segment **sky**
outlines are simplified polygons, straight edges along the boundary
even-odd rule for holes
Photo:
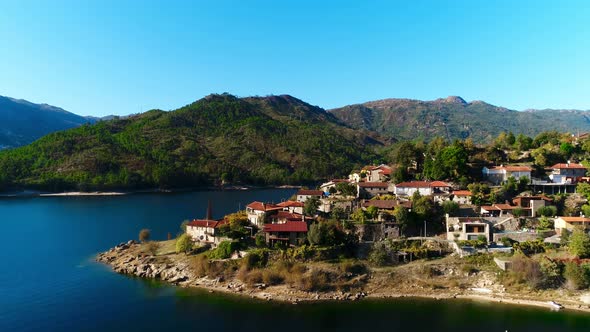
[[[0,95],[54,105],[81,115],[124,115],[156,108],[172,110],[211,94],[227,92],[239,96],[290,94],[307,102],[327,109],[384,98],[407,98],[427,100],[456,95],[468,100],[480,100],[517,110],[536,108],[590,109],[590,23],[590,1],[421,0],[391,1],[288,1],[212,0],[208,1],[58,0],[48,1],[0,0]]]

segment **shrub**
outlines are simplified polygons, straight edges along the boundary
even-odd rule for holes
[[[540,264],[537,262],[525,256],[518,256],[513,259],[512,264],[512,269],[513,273],[517,275],[522,283],[526,283],[533,288],[540,288],[544,284],[545,280],[544,274],[542,273]]]
[[[263,234],[257,234],[255,237],[255,245],[258,247],[263,248],[261,247],[266,247],[266,242],[265,235]]]
[[[230,241],[222,241],[215,250],[212,250],[209,255],[209,258],[214,259],[226,259],[230,257],[232,253],[240,248],[240,246],[238,242]]]
[[[208,258],[204,255],[199,255],[191,259],[189,263],[189,267],[193,272],[196,276],[201,277],[207,276],[209,272],[209,262]]]
[[[349,273],[356,275],[365,274],[368,270],[368,268],[364,263],[360,262],[345,262],[340,265],[340,270],[344,272]]]
[[[152,255],[155,256],[160,248],[161,246],[159,242],[151,241],[150,241],[146,243],[146,251]]]
[[[242,268],[247,269],[245,270],[250,270],[254,268],[261,268],[266,266],[268,258],[268,252],[265,250],[256,249],[258,250],[252,250],[242,259],[241,264]]]
[[[590,238],[587,233],[582,230],[577,229],[570,235],[569,242],[569,251],[574,255],[580,258],[585,258],[590,256]]]
[[[193,246],[192,240],[188,234],[182,234],[177,238],[176,243],[176,252],[179,253],[185,253],[185,254],[191,251]]]
[[[142,229],[139,233],[139,239],[141,242],[145,242],[149,240],[151,235],[151,233],[149,229]]]
[[[572,290],[577,290],[586,288],[589,286],[590,280],[589,271],[583,267],[573,262],[569,262],[565,264],[563,275],[566,281],[565,287]]]
[[[383,266],[391,261],[390,256],[390,252],[385,243],[381,242],[374,243],[371,251],[368,257],[369,262],[377,266]]]

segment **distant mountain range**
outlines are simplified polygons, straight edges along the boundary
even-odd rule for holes
[[[97,121],[97,118],[89,118],[77,115],[66,111],[58,107],[45,104],[36,104],[23,100],[0,96],[0,149],[7,148],[16,147],[28,144],[43,136],[56,131],[63,130],[79,126],[86,123],[93,123]]]
[[[328,111],[353,128],[374,131],[384,136],[398,140],[429,139],[438,136],[451,140],[458,138],[464,139],[470,137],[477,143],[483,143],[492,139],[503,131],[511,131],[515,134],[521,133],[533,137],[543,131],[554,130],[573,133],[590,131],[590,112],[577,110],[536,110],[516,111],[479,101],[467,102],[460,97],[452,96],[447,98],[430,101],[425,101],[406,99],[387,99],[346,106]]]

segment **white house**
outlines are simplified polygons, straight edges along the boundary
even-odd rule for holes
[[[298,202],[302,202],[304,203],[308,199],[314,197],[318,198],[319,199],[323,197],[324,193],[322,190],[310,190],[300,189],[296,194],[297,200]]]
[[[247,205],[246,208],[248,219],[250,223],[255,225],[261,228],[270,215],[275,213],[278,211],[283,210],[283,207],[281,207],[271,204],[256,201]]]
[[[415,192],[419,192],[421,195],[425,196],[439,194],[449,194],[452,188],[450,184],[440,181],[412,181],[410,182],[403,182],[395,185],[395,194],[399,196],[412,196]]]
[[[525,166],[518,166],[512,165],[506,166],[500,165],[502,166],[495,166],[490,168],[486,167],[483,167],[482,172],[485,178],[489,181],[495,184],[499,184],[507,181],[510,176],[518,180],[522,177],[527,177],[530,181],[532,168]]]
[[[287,211],[293,213],[303,214],[304,203],[303,202],[293,201],[286,201],[278,204],[275,206],[283,208],[284,211]]]
[[[453,197],[452,201],[462,205],[471,205],[471,199],[472,193],[468,190],[457,190],[452,192]]]
[[[186,233],[190,236],[192,240],[198,242],[211,244],[216,245],[227,238],[220,236],[219,227],[223,225],[228,222],[223,219],[221,220],[194,220],[188,223],[186,227]]]
[[[582,217],[567,217],[564,216],[560,217],[556,217],[554,223],[554,227],[557,234],[560,235],[562,234],[564,230],[572,231],[577,228],[580,228],[586,230],[590,229],[590,218]]]
[[[587,168],[581,164],[575,163],[570,163],[569,161],[566,163],[560,163],[556,164],[551,167],[552,172],[549,176],[553,183],[564,184],[575,184],[578,178],[586,176]]]
[[[484,236],[489,243],[492,238],[491,223],[482,218],[466,217],[449,217],[447,214],[446,220],[447,236],[447,240],[453,241],[454,240],[477,240],[480,236]]]

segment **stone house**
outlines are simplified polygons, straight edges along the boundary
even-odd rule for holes
[[[394,188],[390,187],[390,183],[386,182],[358,182],[357,185],[357,197],[365,196],[372,197],[388,193]]]
[[[542,207],[550,205],[552,201],[551,199],[543,195],[537,196],[519,196],[513,199],[514,204],[522,209],[524,213],[524,216],[531,217],[537,217],[537,211]]]

